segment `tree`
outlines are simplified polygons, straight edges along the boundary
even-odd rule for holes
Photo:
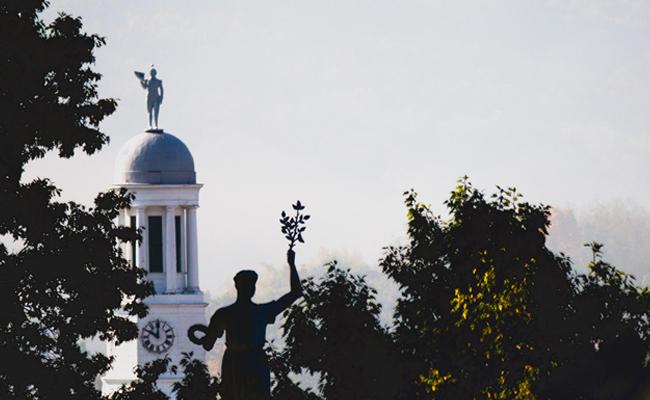
[[[82,339],[97,336],[104,340],[126,341],[137,337],[137,328],[128,316],[144,316],[147,310],[141,300],[150,293],[150,285],[141,282],[142,272],[130,266],[123,258],[117,242],[137,240],[137,231],[113,224],[119,209],[129,206],[130,196],[124,191],[99,193],[91,209],[72,202],[66,203],[55,201],[60,192],[50,180],[41,178],[28,182],[22,182],[25,164],[55,150],[63,158],[71,157],[78,148],[91,155],[109,141],[108,137],[99,131],[99,123],[115,110],[115,100],[98,98],[96,85],[101,76],[91,69],[95,49],[104,44],[104,39],[96,35],[82,33],[82,20],[62,13],[46,26],[39,14],[49,5],[43,0],[8,0],[0,3],[0,77],[0,109],[3,113],[0,123],[0,233],[5,239],[0,246],[0,302],[3,308],[0,318],[0,397],[4,399],[91,399],[101,397],[95,386],[96,378],[109,369],[111,358],[86,353],[79,344]],[[14,250],[9,250],[6,242],[12,242]]]
[[[557,397],[561,395],[578,399],[650,399],[650,368],[649,364],[650,336],[650,289],[637,287],[633,277],[620,271],[602,259],[602,244],[593,242],[584,245],[592,249],[593,258],[588,267],[588,273],[577,276],[576,283],[579,294],[574,305],[576,312],[574,318],[575,329],[572,338],[572,348],[550,379],[549,396]]]
[[[303,299],[286,311],[283,336],[286,346],[281,355],[294,373],[307,372],[319,376],[319,388],[324,399],[345,399],[374,400],[394,398],[399,388],[395,383],[400,371],[396,364],[389,334],[379,321],[380,306],[375,299],[375,290],[368,286],[364,278],[341,269],[334,263],[329,263],[325,274],[318,279],[310,278],[303,281]]]
[[[554,257],[543,245],[548,211],[545,207],[518,203],[518,196],[515,190],[501,190],[494,202],[487,202],[481,193],[463,179],[446,203],[451,213],[449,223],[433,216],[428,207],[418,203],[414,192],[405,193],[409,215],[409,246],[389,249],[381,263],[385,272],[402,286],[404,295],[399,301],[396,314],[396,336],[408,365],[412,366],[412,386],[420,398],[430,397],[418,386],[418,381],[425,382],[436,398],[533,398],[530,392],[545,361],[544,347],[551,344],[536,340],[536,331],[540,328],[534,312],[543,302],[548,317],[557,320],[565,314],[562,300],[550,305],[537,288],[545,281],[554,281],[547,290],[555,290],[555,300],[565,299],[571,292],[566,280],[570,269]]]
[[[178,366],[170,363],[171,359],[167,356],[136,367],[136,379],[123,385],[117,390],[108,396],[107,400],[169,400],[169,396],[157,385],[160,378],[165,373],[177,374]],[[183,354],[183,358],[179,361],[183,372],[182,380],[173,383],[172,390],[175,400],[217,400],[221,398],[219,394],[220,384],[219,379],[210,375],[206,365],[201,361],[192,357],[192,352]]]
[[[451,217],[446,221],[433,215],[428,207],[419,202],[413,190],[404,194],[409,220],[409,243],[405,246],[387,248],[381,265],[385,273],[400,285],[402,294],[395,312],[395,337],[408,373],[404,398],[467,399],[626,398],[640,391],[641,377],[647,377],[648,341],[649,336],[647,291],[634,286],[625,275],[595,259],[589,275],[575,274],[568,257],[554,254],[544,246],[549,220],[549,207],[521,202],[521,195],[513,188],[500,190],[489,200],[464,177],[446,202]],[[611,373],[611,367],[624,369],[623,379]],[[611,355],[625,348],[626,357]],[[600,380],[594,385],[584,383]]]
[[[310,389],[306,389],[302,387],[292,379],[290,375],[293,370],[301,370],[301,367],[290,364],[287,358],[287,352],[279,351],[270,344],[266,348],[267,356],[269,360],[269,364],[272,374],[272,386],[271,399],[276,400],[320,400],[320,397]]]
[[[192,353],[183,353],[183,357],[179,363],[183,369],[184,376],[182,381],[174,383],[173,388],[177,400],[214,400],[219,399],[219,379],[215,377],[210,376],[206,365],[199,360],[192,358]]]
[[[176,367],[170,364],[170,359],[167,357],[158,359],[141,366],[136,366],[136,379],[123,385],[109,396],[109,400],[169,400],[169,397],[158,387],[157,382],[160,376],[169,370],[176,372]]]

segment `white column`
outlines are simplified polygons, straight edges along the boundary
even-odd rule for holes
[[[181,239],[180,237],[181,253],[180,255],[181,259],[181,269],[183,277],[182,284],[184,290],[188,287],[187,278],[187,237],[186,220],[185,209],[181,209],[180,222],[180,227]]]
[[[175,215],[176,207],[172,206],[167,206],[164,211],[165,225],[165,230],[163,235],[164,257],[164,267],[166,279],[166,293],[176,293],[176,273],[177,275],[176,266],[176,251],[175,228]]]
[[[125,218],[127,210],[123,208],[119,210],[118,219],[118,226],[125,226]]]
[[[132,248],[133,244],[130,242],[125,242],[125,257],[128,261],[130,266],[136,265],[136,260],[133,259],[134,255],[132,252]],[[125,218],[124,226],[126,226],[135,228],[137,226],[137,222],[132,227],[131,221],[131,217],[134,211],[130,209],[125,209],[125,214],[124,218]],[[137,251],[137,244],[136,246],[136,253]],[[136,254],[135,256],[137,256],[137,252]]]
[[[122,257],[128,261],[129,259],[129,243],[127,242],[118,241],[119,248],[121,249],[122,253]],[[118,216],[117,225],[121,227],[126,226],[125,220],[127,215],[126,212],[128,211],[125,209],[120,209],[119,212]]]
[[[146,207],[135,207],[136,217],[136,223],[138,228],[141,229],[142,240],[139,243],[136,249],[136,259],[137,261],[136,266],[145,270],[149,272],[148,257],[148,243],[147,220]]]
[[[199,206],[191,206],[187,208],[187,246],[188,290],[192,292],[199,291],[198,272],[198,252],[197,229],[197,222],[196,211]]]

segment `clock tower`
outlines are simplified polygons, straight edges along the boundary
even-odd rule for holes
[[[178,365],[183,352],[192,352],[195,358],[205,361],[205,351],[188,340],[187,331],[190,325],[206,322],[204,295],[199,286],[197,228],[197,212],[201,184],[197,184],[193,158],[185,144],[173,134],[157,129],[150,129],[128,141],[120,152],[116,166],[116,188],[127,188],[135,197],[129,209],[122,210],[119,219],[119,224],[142,228],[142,242],[122,245],[124,253],[131,264],[147,271],[146,278],[153,283],[155,294],[144,300],[150,311],[145,318],[137,321],[139,335],[137,340],[107,349],[107,354],[115,357],[113,367],[102,379],[102,392],[110,392],[134,378],[133,370],[137,364],[141,365],[158,358],[168,356],[173,364]],[[183,378],[179,370],[177,374],[165,373],[157,383],[162,390],[171,395],[171,385]]]

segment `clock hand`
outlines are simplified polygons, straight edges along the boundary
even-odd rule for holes
[[[159,334],[148,328],[145,328],[144,331],[150,334],[156,338],[159,339]]]
[[[147,325],[144,329],[145,332],[149,333],[149,334],[157,339],[160,339],[160,333],[157,328],[154,332],[152,325]]]

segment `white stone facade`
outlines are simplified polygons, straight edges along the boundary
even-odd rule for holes
[[[193,353],[193,357],[205,361],[206,354],[203,348],[190,342],[186,333],[190,326],[197,323],[206,324],[206,301],[199,285],[197,214],[201,184],[195,183],[192,158],[186,147],[178,139],[167,133],[147,133],[140,136],[142,140],[134,138],[128,143],[118,162],[118,182],[114,187],[128,189],[135,197],[130,208],[121,211],[118,223],[125,226],[136,226],[142,229],[142,240],[138,245],[127,243],[120,245],[128,261],[148,272],[147,279],[153,283],[155,294],[144,300],[150,311],[145,318],[136,321],[139,331],[138,339],[118,346],[94,341],[87,343],[87,349],[115,356],[112,369],[101,379],[101,392],[109,393],[135,378],[134,367],[167,356],[178,366],[183,353]],[[171,395],[171,386],[182,378],[182,370],[175,375],[168,373],[160,377],[158,384],[167,393]],[[175,179],[190,179],[185,183],[168,183],[163,180],[143,183],[134,182],[139,176],[148,179],[157,174],[164,177],[171,176]],[[178,170],[159,171],[168,164]],[[160,331],[156,321],[164,322],[164,332]],[[184,170],[188,165],[193,169],[189,172]],[[163,135],[160,139],[150,135]],[[181,161],[174,160],[177,154]]]

